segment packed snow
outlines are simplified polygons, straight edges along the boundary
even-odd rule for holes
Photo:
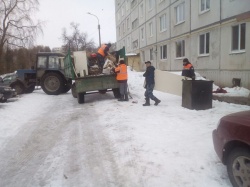
[[[143,73],[129,70],[129,78],[128,82],[130,95],[130,102],[120,102],[115,99],[112,92],[104,94],[93,94],[85,95],[85,104],[78,104],[77,99],[73,98],[70,92],[56,96],[47,95],[40,89],[36,89],[32,94],[25,94],[10,100],[6,103],[0,103],[0,186],[18,187],[23,186],[29,187],[42,186],[72,186],[105,187],[127,186],[132,187],[137,186],[160,187],[231,187],[225,167],[220,161],[213,149],[212,132],[216,127],[219,120],[222,116],[235,112],[250,110],[249,106],[244,105],[230,104],[224,102],[214,101],[211,109],[203,110],[190,110],[181,106],[182,100],[180,96],[173,95],[154,90],[154,95],[162,101],[158,106],[154,106],[151,100],[151,106],[143,107],[144,100]],[[242,88],[227,89],[231,93],[249,96],[249,90]]]

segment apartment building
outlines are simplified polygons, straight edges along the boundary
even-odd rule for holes
[[[232,79],[239,79],[242,86],[250,89],[250,0],[115,0],[116,20],[117,44],[118,49],[125,46],[126,52],[135,54],[139,57],[132,60],[137,59],[137,70],[144,71],[145,67],[144,62],[150,60],[157,69],[169,71],[180,71],[182,68],[182,62],[183,58],[188,58],[194,66],[196,71],[208,79],[212,80],[218,85],[224,87],[232,87]]]

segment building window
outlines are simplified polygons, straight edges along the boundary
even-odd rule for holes
[[[185,21],[185,3],[182,3],[176,7],[176,24],[178,24]]]
[[[144,40],[144,28],[141,28],[141,40]]]
[[[182,41],[177,41],[176,44],[176,55],[177,59],[179,57],[184,57],[185,55],[185,40],[180,40]]]
[[[130,47],[130,37],[128,37],[127,40],[127,46],[129,50]]]
[[[160,32],[162,32],[166,30],[166,14],[165,14],[161,16],[160,19]]]
[[[210,0],[200,0],[200,12],[204,12],[209,10],[210,8]]]
[[[130,3],[129,0],[127,0],[126,3],[126,11],[129,11],[129,7]]]
[[[120,21],[120,13],[119,11],[117,15],[118,17],[118,21]]]
[[[246,33],[246,25],[247,24],[243,23],[232,27],[232,51],[236,51],[245,50],[245,43],[246,35],[245,37]]]
[[[138,40],[134,40],[136,41],[133,41],[133,49],[137,49],[138,47]]]
[[[121,15],[124,16],[124,7],[122,7],[122,10]]]
[[[167,59],[167,45],[164,45],[160,47],[160,55],[161,59]]]
[[[129,32],[130,28],[130,20],[131,19],[127,18],[127,29]]]
[[[144,7],[142,3],[140,6],[140,17],[143,17],[144,15]]]
[[[150,31],[149,36],[152,37],[153,35],[153,23],[151,23],[153,22],[149,23],[149,33]]]
[[[149,4],[148,10],[152,10],[153,8],[153,6],[154,0],[148,0],[148,6]]]
[[[123,22],[123,23],[123,33],[124,35],[126,30],[125,27],[126,29],[125,22]]]
[[[145,51],[141,51],[141,56],[142,60],[141,58],[142,62],[145,62]]]
[[[138,19],[135,19],[132,23],[132,29],[133,29],[137,28],[138,24]]]
[[[199,36],[199,53],[200,55],[204,55],[209,54],[209,50],[210,38],[210,33],[205,33],[207,34],[203,34]]]
[[[131,9],[136,6],[137,2],[137,0],[132,0],[131,3]]]
[[[150,60],[153,60],[153,48],[151,48],[150,51]]]

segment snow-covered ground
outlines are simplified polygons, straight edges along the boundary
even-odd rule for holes
[[[143,107],[144,99],[143,79],[142,72],[129,71],[129,88],[132,99],[128,102],[118,102],[113,96],[112,92],[104,94],[94,94],[86,95],[84,104],[78,104],[76,99],[72,97],[70,92],[57,96],[46,95],[42,90],[36,90],[31,94],[26,94],[16,98],[10,99],[8,103],[0,103],[0,186],[18,187],[23,186],[29,187],[40,186],[83,186],[94,187],[125,186],[132,187],[136,186],[159,187],[231,187],[225,166],[221,164],[213,148],[212,133],[221,117],[234,112],[250,110],[250,106],[230,104],[213,100],[213,108],[206,110],[191,110],[181,107],[182,97],[157,91],[153,93],[162,101],[158,106],[154,106],[152,102],[150,107]],[[249,90],[242,88],[229,91],[235,94],[249,95]]]

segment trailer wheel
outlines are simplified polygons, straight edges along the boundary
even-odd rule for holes
[[[112,89],[115,99],[116,98],[120,98],[120,92],[119,88],[116,88]]]
[[[71,92],[73,97],[76,98],[77,98],[76,87],[74,82],[72,85]]]
[[[33,84],[29,86],[25,91],[25,93],[32,93],[35,89],[36,84]]]
[[[61,93],[62,93],[63,89],[64,81],[62,77],[58,73],[50,72],[49,72],[42,77],[41,82],[41,86],[44,92],[49,95],[57,95]]]
[[[78,93],[77,96],[78,103],[80,104],[84,103],[85,98],[85,94],[83,93]]]
[[[99,90],[100,95],[101,94],[105,94],[107,91],[107,89],[103,90]]]
[[[15,90],[17,94],[18,95],[23,94],[25,89],[24,85],[22,83],[18,82],[15,83],[10,86],[14,89],[15,89]]]
[[[72,80],[68,80],[67,82],[66,80],[62,93],[66,93],[71,89],[72,85]]]

